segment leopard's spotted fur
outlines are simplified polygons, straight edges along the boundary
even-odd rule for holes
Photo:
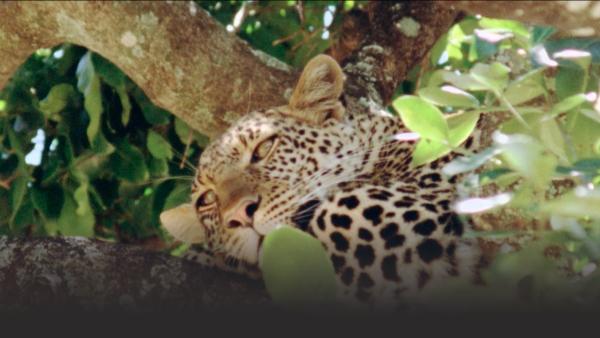
[[[410,165],[415,140],[394,137],[408,132],[399,119],[382,110],[372,109],[364,115],[345,110],[340,101],[342,74],[336,62],[321,55],[308,64],[289,105],[249,114],[235,123],[227,132],[209,146],[202,154],[193,187],[192,204],[200,222],[194,228],[203,239],[207,253],[194,255],[206,264],[215,264],[223,268],[258,276],[259,254],[263,237],[280,224],[292,225],[311,234],[323,243],[333,262],[342,294],[367,302],[396,300],[416,294],[418,290],[457,276],[475,279],[480,257],[477,245],[463,238],[464,225],[451,208],[456,194],[455,179],[441,175],[441,167],[456,155],[450,154],[432,163],[412,169]],[[224,220],[241,200],[251,198],[258,202],[256,210],[251,213],[252,226],[242,226]],[[253,151],[266,139],[275,141],[266,158],[253,162]],[[207,190],[217,194],[213,203],[202,205]],[[467,148],[475,147],[477,139],[473,135],[464,143]]]

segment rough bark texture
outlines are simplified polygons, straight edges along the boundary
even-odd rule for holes
[[[145,310],[156,309],[196,310],[237,305],[268,305],[268,297],[261,283],[248,280],[237,275],[200,268],[197,264],[164,254],[146,251],[136,247],[103,242],[82,238],[9,239],[0,236],[0,311],[25,310],[48,306],[59,306],[70,309],[100,310],[113,309]]]
[[[232,36],[206,12],[191,2],[98,2],[45,1],[41,2],[0,2],[0,54],[0,88],[4,87],[14,72],[36,49],[50,47],[65,42],[81,45],[100,54],[121,68],[148,96],[155,104],[168,110],[194,128],[211,137],[223,130],[230,123],[248,111],[258,108],[284,104],[284,90],[293,86],[296,75],[291,68],[266,54],[251,50],[245,42]]]
[[[440,36],[447,32],[457,15],[457,11],[441,6],[435,2],[373,2],[368,5],[370,28],[360,47],[342,62],[343,70],[348,77],[346,85],[346,94],[352,97],[369,99],[380,105],[384,106],[389,103],[397,86],[406,76],[409,70],[415,65],[420,62]]]

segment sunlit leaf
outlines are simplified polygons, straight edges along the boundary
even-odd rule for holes
[[[586,216],[597,218],[600,218],[600,191],[596,190],[591,190],[584,187],[577,187],[574,191],[547,202],[541,207],[541,211],[546,213],[578,218]]]
[[[335,301],[336,291],[336,279],[333,266],[321,242],[307,233],[291,227],[284,226],[270,232],[264,239],[261,256],[259,262],[266,288],[275,302],[286,305],[292,305],[322,303],[329,303]]]
[[[447,121],[449,129],[449,142],[452,147],[457,147],[465,141],[473,131],[475,128],[480,115],[478,112],[468,111],[448,116]]]
[[[69,236],[77,236],[92,237],[94,234],[95,217],[90,210],[80,215],[77,212],[77,204],[72,196],[66,193],[63,206],[62,207],[60,215],[57,221],[57,226],[58,230],[62,235]]]
[[[478,168],[488,162],[488,161],[499,153],[499,150],[493,147],[490,147],[476,154],[469,156],[461,156],[456,158],[446,165],[444,167],[442,171],[446,176],[453,176],[457,174],[468,172]]]
[[[412,155],[411,166],[416,167],[430,162],[450,152],[452,149],[449,145],[442,143],[438,141],[427,139],[420,139],[415,147]]]
[[[88,141],[93,142],[100,128],[101,115],[103,111],[100,80],[95,71],[91,59],[91,53],[87,52],[81,59],[77,67],[76,74],[78,79],[77,86],[78,90],[84,95],[84,107],[89,116],[90,120],[87,130]]]
[[[126,141],[123,141],[119,143],[116,150],[110,157],[110,166],[117,177],[133,182],[141,182],[148,179],[149,175],[145,162],[143,154],[137,148]]]
[[[493,209],[504,205],[510,202],[512,195],[509,193],[503,193],[492,197],[478,198],[471,198],[463,200],[457,202],[454,208],[455,211],[462,214],[472,214],[479,213],[492,210]]]
[[[48,118],[57,113],[63,110],[67,105],[69,97],[75,93],[72,85],[66,83],[62,83],[52,87],[47,95],[43,100],[39,102],[39,108],[45,115]]]
[[[588,100],[584,93],[580,93],[568,97],[559,102],[553,106],[550,115],[557,115],[561,113],[569,111],[579,106]]]
[[[553,39],[544,43],[545,48],[548,50],[549,54],[553,54],[557,52],[569,49],[581,50],[590,53],[593,63],[600,63],[600,39],[596,38],[579,38],[569,38]]]
[[[538,68],[523,75],[509,84],[504,93],[504,96],[508,102],[515,106],[543,95],[546,91],[543,85],[543,78],[542,73],[545,68]]]
[[[554,172],[556,164],[556,158],[545,151],[544,147],[531,137],[524,134],[508,135],[495,132],[493,135],[494,142],[502,152],[502,157],[509,167],[526,177],[539,186],[545,185],[549,180]]]
[[[89,197],[88,192],[88,183],[82,183],[74,192],[73,196],[77,204],[76,214],[79,216],[84,216],[87,214],[92,212],[90,205]]]
[[[121,86],[115,88],[120,100],[121,106],[122,107],[121,114],[121,121],[124,126],[125,126],[129,123],[131,112],[131,104],[128,93],[126,90],[125,85],[121,85]]]
[[[540,140],[545,147],[553,153],[557,155],[560,160],[564,163],[568,163],[568,157],[566,151],[565,142],[562,131],[560,129],[559,125],[555,119],[551,118],[543,118],[538,125],[537,128]]]
[[[472,95],[462,90],[452,86],[445,85],[439,88],[437,87],[427,87],[419,89],[418,94],[420,97],[429,102],[441,106],[451,106],[460,108],[479,107],[479,101]]]
[[[488,89],[492,90],[499,93],[502,92],[507,85],[509,77],[510,69],[506,66],[498,62],[495,62],[491,64],[486,64],[478,63],[471,69],[470,74],[471,76],[482,84]]]
[[[500,19],[496,19],[488,18],[484,17],[479,20],[479,24],[482,28],[493,29],[501,29],[512,32],[517,35],[526,40],[529,40],[529,36],[530,34],[528,28],[522,23],[517,21]]]
[[[448,71],[443,71],[441,75],[443,76],[444,81],[450,82],[450,83],[459,88],[465,90],[474,91],[485,90],[490,89],[486,85],[477,80],[469,74],[464,74],[456,73]]]
[[[151,154],[157,159],[172,159],[173,155],[170,144],[159,134],[151,130],[147,133],[147,147]]]
[[[434,106],[415,96],[401,96],[392,103],[397,112],[398,111],[404,123],[410,130],[420,134],[422,138],[425,138],[437,141],[446,141],[448,138],[448,125],[441,112]]]

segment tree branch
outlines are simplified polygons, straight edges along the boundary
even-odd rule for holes
[[[201,268],[197,264],[164,254],[146,251],[138,247],[103,242],[82,238],[9,239],[0,236],[0,310],[25,310],[45,306],[65,306],[71,309],[78,308],[94,310],[112,308],[135,310],[165,309],[193,310],[244,304],[251,305],[267,304],[269,299],[261,283],[223,272]]]
[[[344,71],[348,76],[346,87],[346,93],[351,97],[369,99],[382,106],[388,105],[399,83],[407,76],[409,70],[422,60],[440,36],[447,32],[459,12],[441,5],[437,2],[414,2],[410,1],[392,2],[369,2],[368,11],[370,24],[368,33],[360,47],[342,62]]]
[[[11,76],[23,61],[39,48],[50,47],[66,42],[84,46],[110,60],[125,72],[148,96],[155,104],[168,110],[202,133],[212,137],[224,130],[230,123],[249,111],[285,103],[283,92],[294,85],[296,73],[286,65],[263,53],[252,50],[246,43],[230,34],[207,13],[192,2],[119,2],[44,1],[40,2],[0,2],[0,55],[3,61],[0,65],[0,88],[4,87]]]
[[[441,1],[440,5],[450,8],[456,8],[474,14],[478,14],[492,18],[498,18],[514,20],[532,24],[545,25],[552,26],[558,29],[563,36],[586,37],[600,35],[600,2],[594,1]]]

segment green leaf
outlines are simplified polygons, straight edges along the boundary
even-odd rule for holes
[[[506,204],[511,201],[512,195],[509,193],[503,193],[493,196],[481,198],[470,198],[458,201],[454,208],[458,213],[463,214],[472,214],[479,213],[492,210],[498,207],[502,206]]]
[[[577,187],[571,192],[555,199],[547,202],[541,207],[541,211],[545,213],[563,216],[579,218],[587,216],[600,219],[600,191],[596,190],[591,190],[584,187]]]
[[[119,143],[115,152],[110,155],[110,166],[113,170],[114,174],[121,179],[127,180],[133,182],[142,182],[148,179],[149,175],[142,152],[134,146],[125,140]]]
[[[522,134],[507,135],[496,132],[493,136],[494,142],[502,152],[502,158],[508,165],[512,169],[518,172],[523,176],[527,178],[538,187],[542,187],[546,185],[554,173],[556,165],[556,158],[546,153],[544,147],[538,142],[530,136]]]
[[[169,194],[165,200],[163,210],[167,210],[173,208],[182,204],[188,203],[190,199],[191,189],[190,184],[177,184],[173,190]]]
[[[178,136],[180,140],[183,144],[187,144],[190,140],[191,135],[191,141],[195,141],[201,148],[205,148],[209,144],[210,140],[208,137],[193,130],[182,120],[178,118],[175,118],[175,131]]]
[[[569,127],[567,131],[574,148],[576,154],[571,154],[576,158],[582,158],[593,157],[595,153],[594,150],[594,141],[600,139],[600,123],[580,113],[576,109],[567,114],[565,125]]]
[[[77,212],[77,204],[73,197],[69,194],[65,194],[65,198],[60,215],[56,223],[57,229],[62,235],[69,236],[76,236],[93,237],[94,233],[95,218],[90,209],[86,212],[80,215]]]
[[[564,99],[558,103],[553,106],[550,115],[555,116],[561,113],[566,112],[578,107],[582,104],[587,101],[586,94],[580,93],[568,97]]]
[[[564,164],[568,164],[568,157],[566,151],[564,138],[559,126],[555,119],[551,118],[542,118],[540,122],[536,127],[540,140],[545,147],[557,156]]]
[[[583,93],[586,87],[588,78],[587,69],[582,68],[578,63],[571,60],[560,60],[558,70],[555,78],[556,96],[561,101],[576,94]]]
[[[531,43],[532,45],[536,45],[539,43],[543,43],[552,35],[557,31],[555,27],[549,26],[537,26],[537,25],[533,27],[531,37]]]
[[[333,266],[321,242],[308,234],[297,229],[283,226],[269,233],[264,239],[260,261],[260,266],[267,290],[275,302],[287,305],[292,305],[322,303],[330,303],[335,300],[336,292],[336,278]]]
[[[465,141],[473,131],[475,128],[480,115],[478,112],[462,112],[464,113],[455,114],[448,116],[447,121],[449,129],[449,142],[452,147],[457,147]]]
[[[451,106],[459,108],[473,108],[479,106],[479,101],[472,95],[458,88],[449,85],[445,85],[440,88],[436,87],[427,87],[419,89],[418,94],[419,96],[430,103],[440,106]]]
[[[503,96],[508,100],[508,102],[515,106],[526,102],[538,97],[546,92],[543,83],[543,72],[545,68],[538,68],[523,75],[509,84]]]
[[[87,128],[87,134],[89,142],[92,143],[99,131],[100,127],[101,115],[103,111],[100,80],[95,71],[91,59],[91,52],[87,52],[81,59],[77,67],[76,74],[78,79],[77,86],[78,90],[84,95],[84,107],[90,118],[90,122]]]
[[[475,91],[487,90],[488,86],[484,85],[469,74],[464,74],[456,73],[444,70],[441,74],[445,82],[449,82],[455,86],[464,90]]]
[[[127,125],[130,119],[131,111],[131,104],[128,93],[126,90],[125,85],[121,85],[121,86],[115,88],[116,91],[119,97],[122,109],[121,114],[121,121],[124,127]]]
[[[499,93],[503,92],[508,83],[509,77],[510,69],[504,65],[498,62],[495,62],[491,64],[486,64],[478,63],[471,69],[470,74],[472,77],[483,85],[488,89],[493,91]]]
[[[499,153],[498,149],[494,147],[490,147],[478,153],[470,156],[461,156],[456,158],[444,166],[442,170],[443,174],[449,177],[462,173],[469,172],[482,166]]]
[[[170,144],[159,134],[151,130],[147,133],[147,147],[154,158],[159,159],[172,159],[173,155]]]
[[[111,143],[110,144],[106,138],[103,133],[98,133],[95,138],[91,144],[91,148],[96,154],[101,155],[108,155],[114,152],[115,148]]]
[[[164,177],[168,175],[169,174],[168,169],[168,163],[166,159],[158,159],[154,157],[152,157],[148,159],[148,169],[151,177]]]
[[[137,87],[132,91],[133,97],[139,106],[146,121],[153,125],[162,125],[170,123],[170,114],[169,112],[154,105],[147,97],[142,90]]]
[[[9,205],[12,212],[10,220],[11,225],[14,223],[16,215],[20,208],[24,198],[27,191],[27,184],[29,180],[28,176],[21,175],[12,181],[10,187],[9,201],[10,205]]]
[[[523,24],[517,21],[500,19],[493,19],[485,17],[479,20],[479,24],[482,28],[491,29],[503,29],[512,32],[517,35],[524,39],[529,40],[529,31],[527,27]]]
[[[48,118],[57,113],[63,110],[67,105],[70,96],[74,94],[75,92],[71,84],[63,83],[54,86],[51,88],[48,94],[43,100],[39,102],[39,108],[44,114]]]
[[[124,87],[125,83],[125,74],[117,67],[109,61],[96,53],[91,53],[91,60],[93,64],[93,67],[100,78],[110,86],[114,88]]]
[[[543,44],[550,55],[562,50],[571,49],[586,51],[591,54],[592,58],[592,62],[596,64],[600,62],[600,39],[596,38],[568,38],[564,39],[560,39],[548,41]]]
[[[88,186],[87,182],[80,184],[78,188],[74,192],[74,198],[77,204],[76,214],[79,216],[83,216],[88,213],[92,213],[90,205],[88,190]]]
[[[412,156],[411,166],[416,167],[430,162],[450,152],[452,149],[449,145],[442,143],[438,141],[427,139],[420,139],[415,147]]]
[[[175,120],[175,131],[180,140],[183,144],[187,144],[189,142],[190,134],[191,133],[193,132],[184,121],[176,117]]]
[[[417,133],[423,138],[439,141],[444,141],[448,140],[448,125],[441,112],[436,107],[425,101],[415,96],[408,95],[397,98],[393,103],[393,106],[399,113],[406,126],[412,131]]]
[[[55,219],[59,217],[60,213],[64,200],[64,196],[63,189],[58,185],[52,185],[43,189],[37,188],[31,188],[31,199],[34,206],[46,219]]]
[[[426,163],[428,163],[452,151],[452,147],[457,147],[465,141],[474,129],[480,114],[476,112],[463,112],[465,113],[455,114],[448,117],[447,122],[449,129],[449,140],[446,142],[428,139],[420,139],[416,146],[412,156],[411,166],[416,167]]]

